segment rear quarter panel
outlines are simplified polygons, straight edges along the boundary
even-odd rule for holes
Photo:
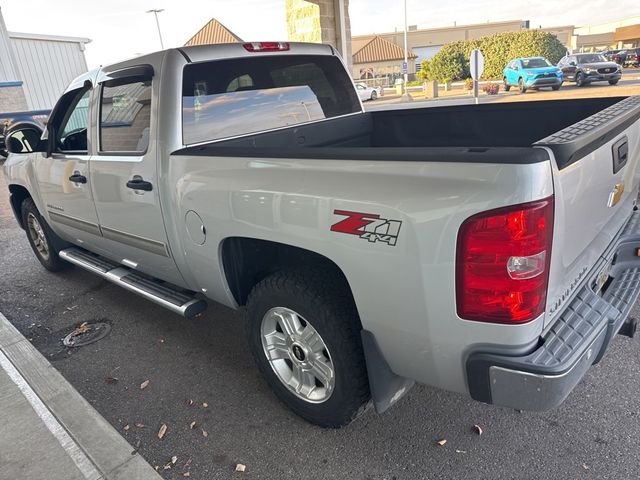
[[[517,349],[535,339],[542,329],[542,318],[522,326],[507,327],[460,320],[455,313],[455,251],[458,228],[464,219],[480,211],[543,198],[552,194],[551,168],[548,162],[526,165],[320,160],[285,160],[190,156],[171,156],[166,179],[170,196],[165,203],[171,210],[174,251],[182,251],[180,269],[193,289],[205,292],[212,299],[233,307],[235,302],[226,283],[220,260],[220,246],[225,238],[235,236],[270,240],[310,250],[326,256],[341,268],[350,284],[364,328],[373,332],[394,373],[428,384],[461,392],[467,391],[463,362],[468,351],[478,345],[497,344]],[[379,215],[383,219],[402,221],[396,245],[369,241],[358,236],[332,231],[330,227],[346,217],[334,214],[335,209]],[[185,213],[194,210],[202,219],[207,231],[206,243],[198,245],[188,239],[184,222]]]

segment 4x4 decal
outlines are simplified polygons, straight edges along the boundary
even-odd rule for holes
[[[348,217],[330,226],[332,231],[358,236],[371,242],[376,242],[380,241],[392,246],[396,245],[400,229],[402,222],[398,220],[383,219],[377,214],[373,214],[340,210],[334,210],[334,214]]]

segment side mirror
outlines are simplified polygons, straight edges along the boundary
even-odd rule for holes
[[[5,142],[6,148],[9,153],[14,153],[23,154],[46,150],[46,143],[41,142],[42,131],[37,126],[26,126],[14,129],[10,129],[5,138]]]
[[[576,62],[574,61],[572,61],[568,63],[570,64],[568,65],[573,66],[577,66]]]

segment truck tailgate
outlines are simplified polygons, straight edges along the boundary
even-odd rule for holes
[[[625,99],[600,112],[537,142],[534,146],[548,149],[553,156],[555,207],[554,232],[545,325],[551,323],[584,281],[598,274],[595,268],[606,269],[601,260],[609,245],[631,215],[638,193],[638,164],[640,160],[640,95]]]

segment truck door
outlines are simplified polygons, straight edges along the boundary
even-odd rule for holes
[[[100,235],[97,216],[93,202],[89,179],[88,123],[92,88],[91,82],[88,77],[69,88],[61,98],[53,111],[47,128],[49,143],[49,152],[40,154],[35,163],[35,173],[39,186],[44,212],[54,229],[80,244],[91,240]]]
[[[90,166],[92,187],[100,227],[109,252],[124,264],[149,274],[179,285],[184,283],[173,259],[168,243],[162,215],[156,168],[157,152],[156,125],[152,111],[155,107],[157,85],[153,82],[153,70],[151,66],[129,68],[110,74],[103,73],[98,79],[97,149]]]

